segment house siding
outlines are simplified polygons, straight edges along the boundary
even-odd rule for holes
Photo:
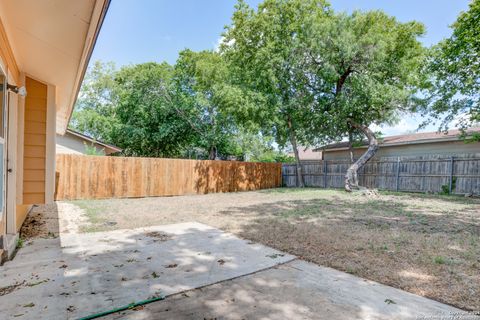
[[[56,146],[56,154],[86,154],[86,146],[87,142],[79,137],[73,135],[67,132],[65,135],[57,135]],[[106,149],[92,143],[88,143],[89,146],[94,146],[97,151],[98,152],[104,155],[106,154]]]
[[[480,155],[480,143],[466,143],[462,141],[446,141],[444,142],[437,142],[413,144],[408,145],[388,146],[382,147],[381,145],[374,158],[405,157],[421,157],[444,156],[453,156]],[[324,151],[324,160],[338,160],[349,159],[349,150],[339,150],[337,151]],[[365,152],[366,148],[354,148],[354,153],[355,159],[359,157]]]
[[[45,190],[46,150],[46,132],[47,110],[47,98],[48,86],[36,80],[27,77],[26,80],[27,97],[25,98],[24,151],[23,195],[23,204],[40,204],[45,203]]]

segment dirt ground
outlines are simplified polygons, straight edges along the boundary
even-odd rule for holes
[[[303,189],[273,189],[255,192],[251,192],[155,198],[84,201],[74,201],[70,203],[84,211],[88,221],[81,226],[82,231],[89,232],[196,221],[212,226],[287,252],[321,265],[331,267],[468,310],[480,310],[480,199],[446,196],[397,193],[382,193],[376,197],[353,195],[337,190]]]

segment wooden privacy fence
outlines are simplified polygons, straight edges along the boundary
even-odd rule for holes
[[[181,195],[254,190],[277,187],[281,186],[281,163],[256,163],[225,161],[191,160],[150,158],[118,157],[72,155],[57,155],[56,162],[57,184],[55,196],[55,200],[94,199],[140,197]]]
[[[451,158],[423,159],[390,159],[369,161],[359,172],[359,184],[364,187],[395,191],[424,192],[438,192],[447,191],[455,194],[480,193],[480,158]],[[309,187],[338,188],[344,188],[345,174],[350,164],[348,160],[322,160],[318,161],[304,161],[302,166],[305,185]],[[292,187],[296,186],[296,166],[292,164],[284,164],[282,168],[283,186]]]

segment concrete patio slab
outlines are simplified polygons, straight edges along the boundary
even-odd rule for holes
[[[199,223],[184,223],[180,224],[125,230],[82,234],[78,233],[60,233],[60,238],[50,239],[36,239],[30,244],[19,250],[15,259],[0,267],[0,319],[74,319],[153,297],[168,295],[208,285],[248,274],[283,263],[291,261],[294,257],[264,246],[240,239],[232,235]]]
[[[219,320],[224,319],[324,319],[329,320],[342,319],[410,319],[457,320],[478,319],[474,315],[432,300],[332,269],[323,267],[300,260],[296,260],[260,272],[169,297],[165,300],[146,305],[142,308],[110,315],[104,319],[215,319]]]

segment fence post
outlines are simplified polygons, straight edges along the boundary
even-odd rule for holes
[[[398,157],[397,160],[396,177],[396,190],[398,193],[399,189],[399,181],[400,165],[400,157]]]
[[[324,174],[324,188],[327,188],[327,160],[323,160]]]
[[[453,193],[452,192],[453,177],[454,169],[454,159],[453,155],[450,159],[450,169],[449,186],[449,194]]]

